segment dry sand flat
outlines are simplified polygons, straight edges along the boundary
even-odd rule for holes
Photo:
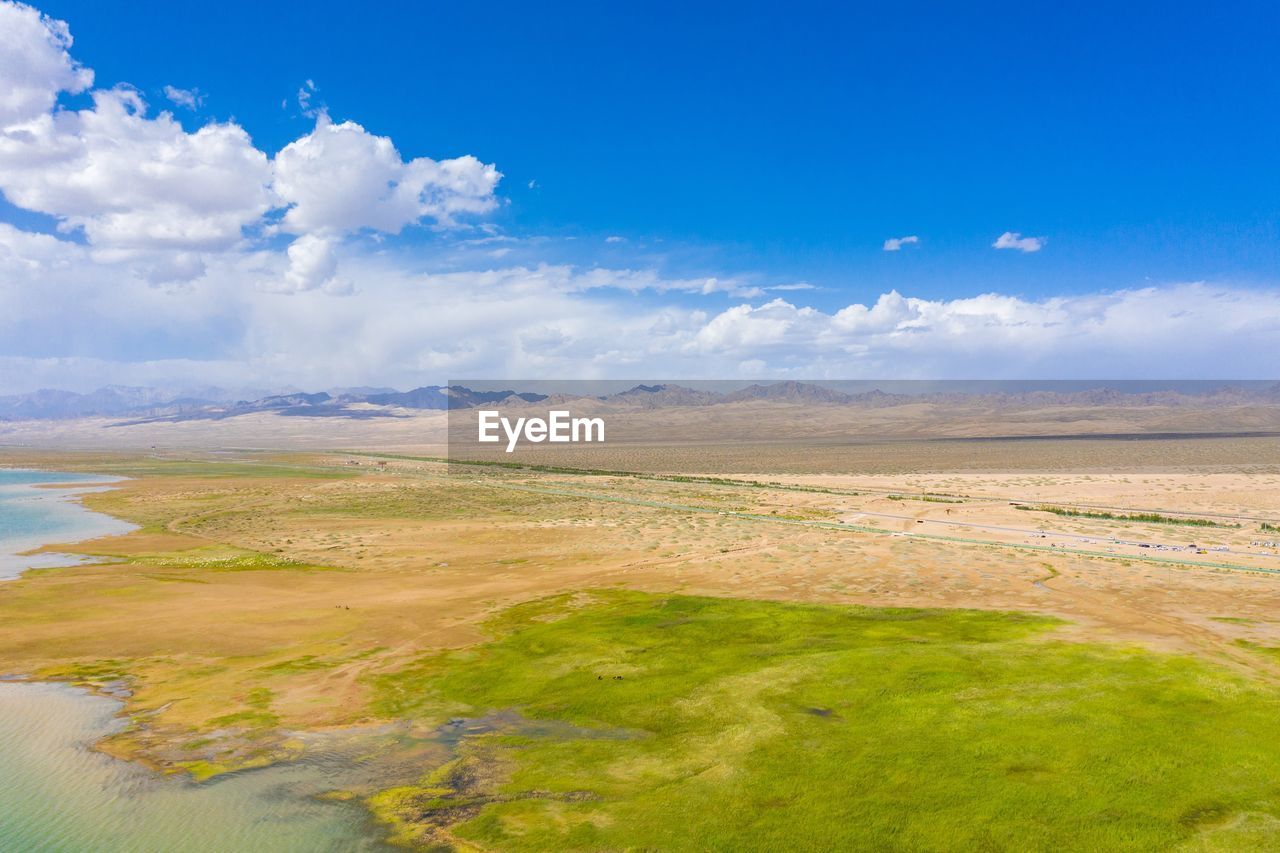
[[[678,474],[705,473],[777,480],[788,475],[937,475],[1026,471],[1029,477],[1053,472],[1077,475],[1176,471],[1192,475],[1217,472],[1272,473],[1280,470],[1280,437],[1190,437],[1151,439],[1076,438],[1003,441],[942,439],[886,440],[865,439],[796,441],[613,442],[612,437],[606,446],[521,446],[514,454],[461,452],[456,444],[451,449],[455,458],[474,458],[500,462],[517,461],[545,465]]]
[[[1268,516],[1280,513],[1280,475],[1273,466],[1258,466],[1249,471],[1233,465],[1230,469],[1188,471],[1177,467],[1135,469],[1075,474],[1055,471],[1039,472],[1014,471],[982,473],[961,473],[949,472],[892,477],[824,475],[769,477],[780,482],[815,485],[853,490],[862,489],[908,493],[947,493],[994,500],[1016,500],[1049,504],[1062,503],[1116,507],[1140,507],[1192,513],[1220,513]],[[764,479],[770,475],[758,474],[755,478]]]

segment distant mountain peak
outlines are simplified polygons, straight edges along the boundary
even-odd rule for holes
[[[725,396],[726,402],[734,402],[756,400],[805,404],[836,404],[852,402],[854,398],[847,394],[819,385],[792,380],[785,380],[767,385],[755,384],[731,393]]]
[[[721,401],[723,395],[713,391],[697,390],[674,384],[662,384],[648,385],[640,384],[628,390],[603,397],[606,402],[617,402],[649,408],[657,408],[667,406],[688,406],[709,405]]]

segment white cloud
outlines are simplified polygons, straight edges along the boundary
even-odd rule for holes
[[[52,108],[60,91],[79,93],[93,84],[93,73],[72,60],[68,53],[72,40],[67,23],[48,18],[30,6],[19,3],[2,3],[0,7],[0,83],[0,128],[7,128],[38,119]]]
[[[152,281],[196,279],[208,268],[208,253],[239,251],[247,235],[277,229],[264,218],[272,209],[285,209],[279,226],[291,234],[323,236],[330,251],[342,235],[365,229],[391,233],[424,221],[451,227],[463,216],[484,214],[496,208],[497,169],[470,156],[438,161],[424,157],[404,161],[389,139],[374,136],[353,122],[332,123],[321,108],[311,108],[315,85],[308,79],[299,100],[317,119],[315,129],[271,158],[253,145],[245,129],[234,123],[210,123],[190,134],[167,111],[151,116],[140,93],[125,86],[92,91],[93,107],[71,111],[55,105],[59,92],[79,93],[92,85],[92,72],[79,66],[68,52],[72,42],[67,25],[19,4],[0,2],[0,189],[12,204],[55,217],[62,231],[80,230],[100,261],[127,266],[139,276]],[[317,242],[301,245],[291,257],[290,276],[276,289],[296,290],[317,287],[317,254]],[[199,105],[200,92],[167,86],[167,98],[187,108]]]
[[[696,332],[686,349],[704,355],[712,355],[727,352],[739,353],[743,356],[761,354],[785,344],[789,336],[805,334],[806,328],[816,331],[823,315],[811,308],[799,308],[781,299],[774,300],[758,307],[743,304],[730,308],[713,318]]]
[[[288,291],[306,291],[321,288],[334,283],[338,265],[333,240],[308,234],[298,238],[287,248],[288,268],[284,278]]]
[[[133,271],[151,283],[157,285],[188,282],[203,275],[207,267],[203,256],[196,252],[169,252],[131,253],[124,254],[121,259],[128,262]],[[95,255],[104,260],[110,257],[100,252]]]
[[[6,223],[0,223],[0,269],[10,272],[29,271],[37,272],[49,265],[62,265],[68,263],[72,256],[82,255],[82,250],[78,247],[49,235],[27,232]]]
[[[93,107],[80,110],[58,109],[55,102],[60,92],[79,93],[91,86],[93,74],[70,57],[71,37],[66,23],[43,16],[24,4],[0,3],[0,189],[13,205],[53,216],[65,232],[81,228],[88,243],[108,262],[137,261],[137,272],[144,277],[162,275],[165,269],[178,276],[198,275],[203,263],[193,252],[228,249],[241,238],[242,230],[269,210],[269,161],[238,125],[214,123],[188,134],[167,112],[148,118],[142,96],[127,87],[93,91]]]
[[[919,307],[903,297],[894,290],[887,294],[882,294],[871,308],[861,304],[854,304],[837,311],[833,316],[831,322],[832,329],[839,334],[854,335],[881,334],[907,328],[922,315]]]
[[[883,244],[883,250],[890,252],[900,251],[904,245],[911,245],[919,243],[919,237],[915,235],[906,236],[886,239]]]
[[[176,105],[193,111],[203,104],[204,96],[198,89],[183,89],[170,85],[166,85],[163,90],[166,98]]]
[[[610,269],[598,268],[576,273],[569,267],[544,267],[540,270],[555,270],[570,290],[614,289],[632,292],[649,291],[657,293],[679,292],[704,295],[725,294],[738,298],[755,298],[764,294],[765,289],[732,277],[723,278],[711,277],[676,279],[663,277],[653,270]]]
[[[189,134],[167,113],[148,119],[144,102],[132,89],[95,90],[92,109],[48,113],[23,126],[5,128],[0,136],[0,187],[13,204],[57,217],[63,229],[82,228],[91,246],[112,250],[215,250],[228,248],[240,239],[243,228],[259,219],[270,208],[268,160],[238,125],[211,123]]]
[[[1024,237],[1018,232],[1010,232],[1006,231],[997,238],[992,247],[998,249],[1012,249],[1027,253],[1039,252],[1047,241],[1045,237]]]
[[[992,293],[954,300],[930,300],[885,293],[872,305],[854,304],[831,314],[777,300],[758,307],[738,305],[711,319],[694,334],[686,351],[706,359],[738,360],[764,357],[775,371],[793,369],[809,375],[975,377],[1113,377],[1120,371],[1129,376],[1180,378],[1266,374],[1266,368],[1251,361],[1272,349],[1280,328],[1280,292],[1246,290],[1195,283],[1033,300]]]
[[[640,286],[652,293],[685,291],[699,280],[668,282],[641,271],[542,266],[436,273],[411,272],[413,262],[397,250],[376,255],[310,235],[298,240],[291,255],[269,250],[211,255],[205,275],[178,291],[165,291],[94,260],[89,247],[0,227],[0,394],[42,385],[83,388],[107,382],[322,387],[369,384],[411,386],[463,375],[593,377],[797,376],[1002,378],[1163,377],[1266,376],[1280,332],[1280,292],[1191,283],[1033,300],[993,293],[948,300],[918,298],[892,292],[830,311],[781,299],[733,305],[716,313],[625,296]],[[295,290],[286,297],[255,286],[265,278]],[[348,281],[359,284],[356,293],[339,301],[328,294]]]
[[[319,231],[349,232],[367,228],[393,233],[427,218],[443,225],[451,225],[459,215],[487,213],[496,207],[495,188],[501,176],[495,167],[469,155],[439,162],[422,156],[405,163],[389,138],[372,135],[355,122],[333,123],[322,115],[311,133],[287,145],[274,159],[274,192],[288,208],[281,226],[292,234]]]
[[[611,235],[605,238],[605,242],[611,244],[615,244],[625,242],[625,238],[617,235]]]

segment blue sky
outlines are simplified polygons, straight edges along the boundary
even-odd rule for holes
[[[873,306],[886,293],[937,303],[996,294],[1038,305],[1054,300],[1195,284],[1271,298],[1280,266],[1280,81],[1273,54],[1280,14],[1265,4],[953,4],[696,4],[336,4],[223,3],[211,11],[174,3],[108,4],[49,0],[38,10],[70,26],[72,59],[95,74],[92,87],[61,91],[51,113],[89,109],[91,91],[127,83],[145,100],[149,119],[166,109],[189,135],[211,122],[235,125],[268,160],[314,130],[321,109],[335,125],[356,121],[369,138],[386,137],[404,159],[473,157],[503,176],[471,199],[486,210],[444,224],[431,212],[380,229],[357,217],[284,231],[323,247],[324,273],[340,255],[344,269],[394,256],[397,270],[428,274],[538,267],[619,270],[683,282],[710,277],[732,286],[573,287],[575,300],[654,314],[666,308],[707,314],[695,336],[724,311],[747,304],[755,311],[774,299],[831,316],[851,305]],[[185,281],[197,290],[227,257],[201,243],[172,263],[78,223],[88,214],[60,199],[18,204],[20,174],[0,205],[0,221],[92,247],[95,263],[123,263],[154,287],[168,286],[155,268],[196,264],[213,271]],[[225,328],[187,335],[149,349],[149,359],[245,359],[244,316],[229,308]],[[843,370],[824,353],[752,354],[743,350],[724,362],[774,370]],[[271,212],[244,219],[244,232],[259,242],[235,251],[285,251],[290,238],[269,231],[289,207],[273,201]],[[75,354],[108,362],[125,353],[92,339]],[[992,248],[1005,232],[1036,240],[1037,251]],[[347,311],[377,289],[362,278],[349,282]],[[1085,369],[1152,370],[1145,362],[1109,359]],[[166,86],[197,93],[194,110],[166,99]],[[579,354],[554,363],[592,373],[605,368]],[[401,383],[423,362],[383,365]],[[315,290],[291,254],[295,291]],[[1205,368],[1216,375],[1240,375],[1230,357]],[[487,367],[506,370],[520,354],[510,352]],[[965,367],[971,373],[1001,362],[993,356]],[[567,328],[553,328],[563,349],[574,337]],[[885,252],[887,238],[918,238]],[[840,340],[846,356],[864,343]]]
[[[1267,4],[1023,4],[787,4],[644,4],[452,4],[220,4],[216,13],[193,13],[186,3],[47,3],[41,8],[74,24],[77,54],[104,79],[125,80],[156,95],[170,83],[209,93],[200,115],[238,119],[265,150],[275,151],[307,129],[293,97],[304,79],[313,79],[335,119],[352,118],[406,150],[444,156],[469,153],[500,166],[509,205],[497,219],[516,232],[661,240],[686,263],[802,279],[841,291],[909,287],[924,296],[947,296],[997,285],[1030,294],[1134,285],[1150,278],[1269,278],[1280,265],[1277,201],[1280,197],[1280,82],[1274,59],[1279,13]],[[1049,236],[1051,249],[1031,258],[987,251],[994,237],[1007,230]],[[885,237],[919,234],[919,250],[886,257]]]

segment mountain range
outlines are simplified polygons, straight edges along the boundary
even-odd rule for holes
[[[310,393],[294,391],[244,399],[231,399],[219,388],[180,393],[145,387],[108,386],[86,394],[47,389],[25,394],[0,396],[0,420],[56,420],[92,417],[124,420],[128,423],[223,419],[264,412],[289,417],[334,417],[358,419],[409,416],[413,410],[445,411],[499,403],[505,406],[556,405],[577,400],[618,407],[652,409],[756,402],[784,405],[884,407],[918,403],[964,402],[994,407],[1075,406],[1139,406],[1280,405],[1280,384],[1246,386],[1222,384],[1194,393],[1183,390],[1128,391],[1106,384],[1083,390],[1032,390],[1008,392],[935,391],[912,394],[890,393],[877,389],[851,394],[826,385],[788,380],[722,391],[671,384],[640,384],[623,391],[604,395],[546,394],[515,390],[479,391],[461,385],[425,386],[402,392],[387,388],[348,388]]]

